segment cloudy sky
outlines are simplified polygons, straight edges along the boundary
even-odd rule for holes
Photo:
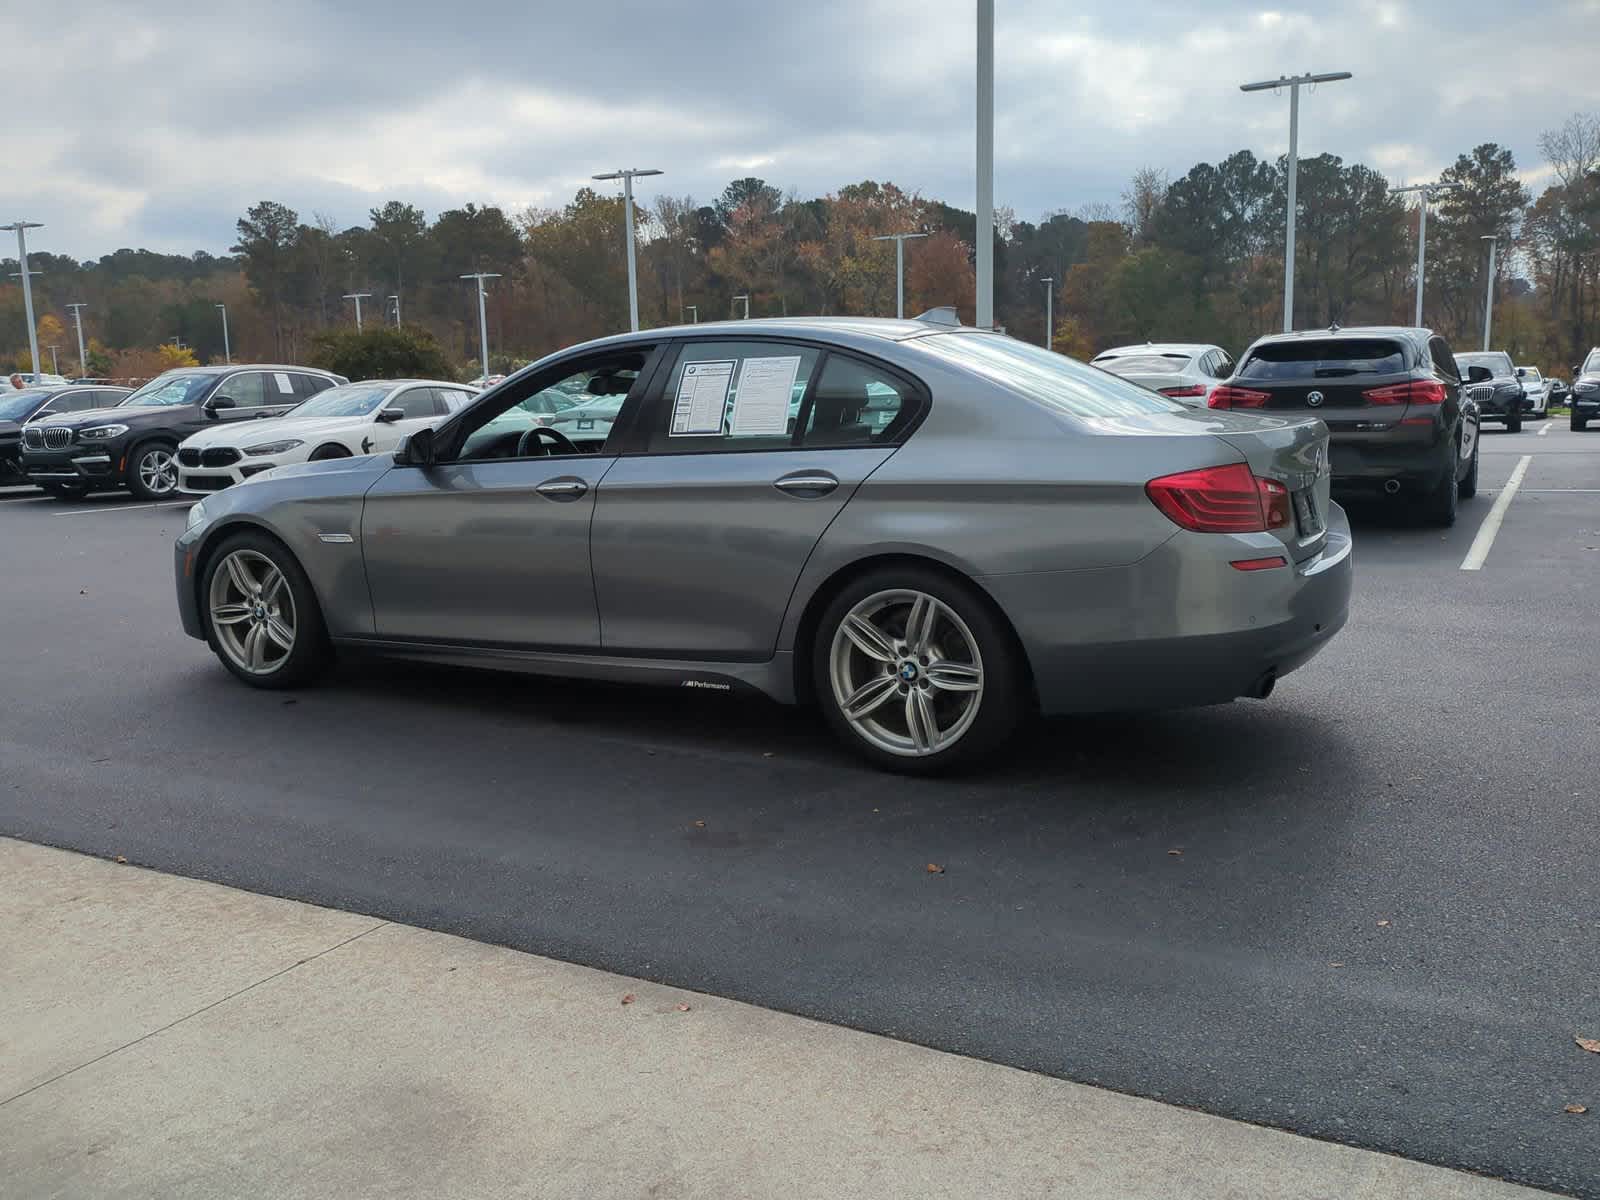
[[[171,251],[226,250],[241,211],[264,197],[355,225],[372,206],[397,197],[436,212],[472,201],[519,208],[564,203],[591,173],[632,165],[664,168],[652,187],[709,201],[729,178],[752,173],[810,196],[865,177],[891,181],[968,208],[973,201],[974,0],[312,0],[76,0],[51,19],[8,28],[6,213],[45,222],[30,244],[87,258],[125,246]],[[1330,152],[1380,168],[1396,183],[1425,179],[1482,140],[1510,146],[1536,192],[1543,184],[1537,135],[1575,110],[1600,109],[1600,0],[1270,0],[1256,5],[1225,0],[996,0],[997,200],[1025,218],[1117,198],[1132,170],[1149,164],[1177,173],[1245,146],[1267,156],[1287,149],[1287,94],[1240,94],[1239,82],[1301,71],[1351,70],[1356,77],[1302,98],[1302,154]]]

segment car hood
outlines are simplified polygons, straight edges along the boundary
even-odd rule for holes
[[[0,437],[15,436],[20,434],[21,424],[17,422],[8,420],[0,420]]]
[[[306,435],[336,433],[370,424],[370,417],[317,417],[299,418],[285,417],[256,420],[248,419],[224,422],[191,435],[181,444],[185,447],[199,449],[221,446],[236,447]]]
[[[38,420],[38,424],[59,427],[83,428],[88,426],[105,424],[113,422],[122,423],[148,416],[174,413],[182,410],[182,406],[162,406],[138,407],[117,406],[56,415]]]

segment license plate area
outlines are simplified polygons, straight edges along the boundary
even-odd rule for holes
[[[1293,492],[1291,498],[1298,528],[1302,537],[1307,538],[1319,535],[1325,531],[1325,525],[1321,515],[1317,509],[1314,493],[1311,489],[1302,489]]]

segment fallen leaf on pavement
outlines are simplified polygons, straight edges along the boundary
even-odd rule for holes
[[[1167,854],[1170,856],[1182,856],[1184,852],[1181,848],[1168,849]]]
[[[633,1004],[636,998],[633,993],[626,993],[621,999],[621,1004],[625,1006]]]
[[[941,865],[930,862],[926,866],[926,872],[930,874],[941,874],[945,872],[945,868]]]
[[[1341,968],[1345,965],[1343,962],[1336,961],[1328,963],[1331,968]]]
[[[1575,1036],[1575,1041],[1577,1045],[1586,1051],[1593,1053],[1600,1054],[1600,1039],[1587,1038]]]
[[[691,1006],[685,1003],[676,1004],[676,1011],[681,1012],[687,1012],[691,1011]]]
[[[1578,1104],[1569,1104],[1564,1107],[1564,1112],[1568,1114],[1579,1115],[1585,1114],[1588,1111],[1585,1105]]]
[[[694,827],[699,828],[705,828],[707,823],[703,820],[695,820],[693,823]]]
[[[1379,920],[1376,924],[1380,927],[1390,927],[1391,923],[1389,920],[1385,919],[1383,920]]]
[[[126,857],[120,854],[114,856],[114,862],[121,864],[126,864],[128,861]]]

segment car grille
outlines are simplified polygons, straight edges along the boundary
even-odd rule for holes
[[[30,448],[37,449],[44,449],[44,437],[42,429],[30,428],[25,428],[23,432],[24,445]]]
[[[27,447],[35,449],[64,449],[72,443],[73,435],[72,429],[67,427],[26,427],[24,431],[24,443]]]
[[[237,449],[229,448],[208,448],[201,451],[200,459],[201,465],[209,467],[227,466],[240,461],[241,455]]]
[[[180,464],[187,467],[198,467],[201,462],[201,455],[197,449],[187,448],[180,448],[177,456]]]
[[[1493,384],[1480,384],[1467,388],[1467,395],[1475,402],[1482,403],[1494,400],[1495,390]]]

